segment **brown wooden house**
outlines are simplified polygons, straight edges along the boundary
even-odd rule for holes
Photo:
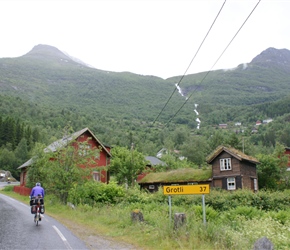
[[[211,186],[214,188],[219,188],[227,190],[246,189],[250,189],[254,191],[258,191],[258,181],[257,170],[256,165],[259,164],[258,160],[239,151],[233,148],[228,148],[223,146],[219,146],[208,158],[207,163],[212,165],[212,182]]]
[[[63,147],[64,147],[70,143],[75,147],[77,151],[83,150],[89,150],[89,148],[99,148],[100,150],[99,155],[95,157],[96,164],[92,167],[100,167],[100,171],[94,170],[92,173],[92,178],[97,181],[105,183],[109,183],[109,175],[107,171],[103,167],[109,166],[111,156],[110,147],[104,145],[87,127],[81,130],[54,142],[47,147],[45,151],[55,152]],[[28,168],[33,164],[33,158],[32,158],[17,168],[21,170],[20,179],[20,187],[25,187]],[[86,149],[81,148],[80,150],[78,147],[78,142],[84,142],[87,141],[88,145]],[[16,191],[20,188],[16,187]],[[23,191],[18,191],[19,194]]]

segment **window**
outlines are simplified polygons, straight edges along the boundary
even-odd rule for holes
[[[233,177],[229,177],[231,178],[227,178],[227,190],[235,190],[236,188],[235,178]]]
[[[230,158],[226,158],[224,159],[220,159],[220,170],[222,171],[227,170],[231,170],[231,160]]]
[[[88,155],[88,149],[89,151],[91,147],[89,146],[91,145],[88,145],[80,144],[79,147],[79,154],[80,156],[84,156]]]
[[[254,179],[254,190],[257,191],[258,190],[258,186],[257,179]]]
[[[100,153],[99,149],[96,153],[95,158],[96,159],[100,159]]]
[[[93,174],[93,179],[96,181],[100,181],[100,173],[96,171],[94,171]]]

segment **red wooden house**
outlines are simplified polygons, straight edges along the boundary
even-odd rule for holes
[[[285,147],[285,155],[289,156],[288,157],[287,171],[290,171],[290,148],[289,147]]]
[[[99,155],[95,159],[95,166],[100,167],[100,171],[94,170],[92,173],[92,178],[97,181],[105,183],[109,183],[109,173],[102,168],[109,165],[111,156],[112,156],[110,152],[110,147],[104,145],[87,127],[81,130],[52,143],[45,150],[45,152],[55,152],[60,149],[64,147],[70,143],[74,146],[79,153],[92,148],[100,148]],[[27,191],[25,187],[27,173],[29,166],[33,164],[33,158],[32,158],[17,168],[21,169],[20,180],[20,187],[15,187],[15,191],[19,193],[27,195]],[[79,142],[87,142],[88,144],[85,149],[77,146]]]

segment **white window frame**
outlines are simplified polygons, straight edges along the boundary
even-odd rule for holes
[[[98,171],[93,171],[93,177],[94,181],[100,182],[101,181],[100,172]]]
[[[236,184],[235,177],[231,177],[227,178],[227,190],[236,190]]]
[[[89,145],[85,145],[81,144],[79,145],[79,149],[78,151],[80,156],[86,156],[88,155],[88,151],[91,149],[91,145],[87,144]]]
[[[100,151],[97,151],[96,156],[95,154],[95,159],[98,159],[99,161],[100,157]]]
[[[220,159],[220,170],[223,171],[231,170],[232,169],[231,164],[231,158],[222,158],[224,159]]]
[[[254,178],[253,182],[254,180],[254,190],[257,191],[258,189],[258,183],[256,178]]]

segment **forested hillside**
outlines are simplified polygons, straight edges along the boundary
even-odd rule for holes
[[[277,142],[290,146],[290,124],[290,51],[270,48],[255,57],[248,65],[242,64],[234,69],[199,73],[185,76],[180,84],[184,97],[177,91],[169,98],[175,89],[175,84],[180,81],[181,76],[164,79],[153,76],[138,75],[130,72],[111,72],[92,68],[75,61],[54,47],[46,45],[38,45],[25,55],[17,58],[0,58],[0,140],[1,144],[0,165],[17,173],[16,169],[19,165],[19,156],[15,157],[15,151],[22,138],[26,140],[25,144],[28,149],[27,158],[31,157],[33,145],[37,142],[47,144],[63,136],[65,127],[71,127],[76,131],[88,126],[106,145],[130,147],[133,142],[137,150],[147,155],[155,155],[161,148],[178,149],[193,164],[200,165],[204,164],[206,155],[218,145],[227,144],[254,154],[272,152]],[[7,133],[15,135],[20,125],[23,129],[23,134],[11,142],[11,138],[7,140]],[[255,121],[273,118],[273,123],[255,127]],[[4,156],[8,152],[14,155],[9,163]],[[217,127],[221,123],[229,125],[227,129],[222,130]],[[200,119],[200,129],[196,128]],[[27,135],[27,131],[31,131],[31,135]],[[235,126],[238,121],[241,125]],[[257,132],[251,132],[256,128]]]

